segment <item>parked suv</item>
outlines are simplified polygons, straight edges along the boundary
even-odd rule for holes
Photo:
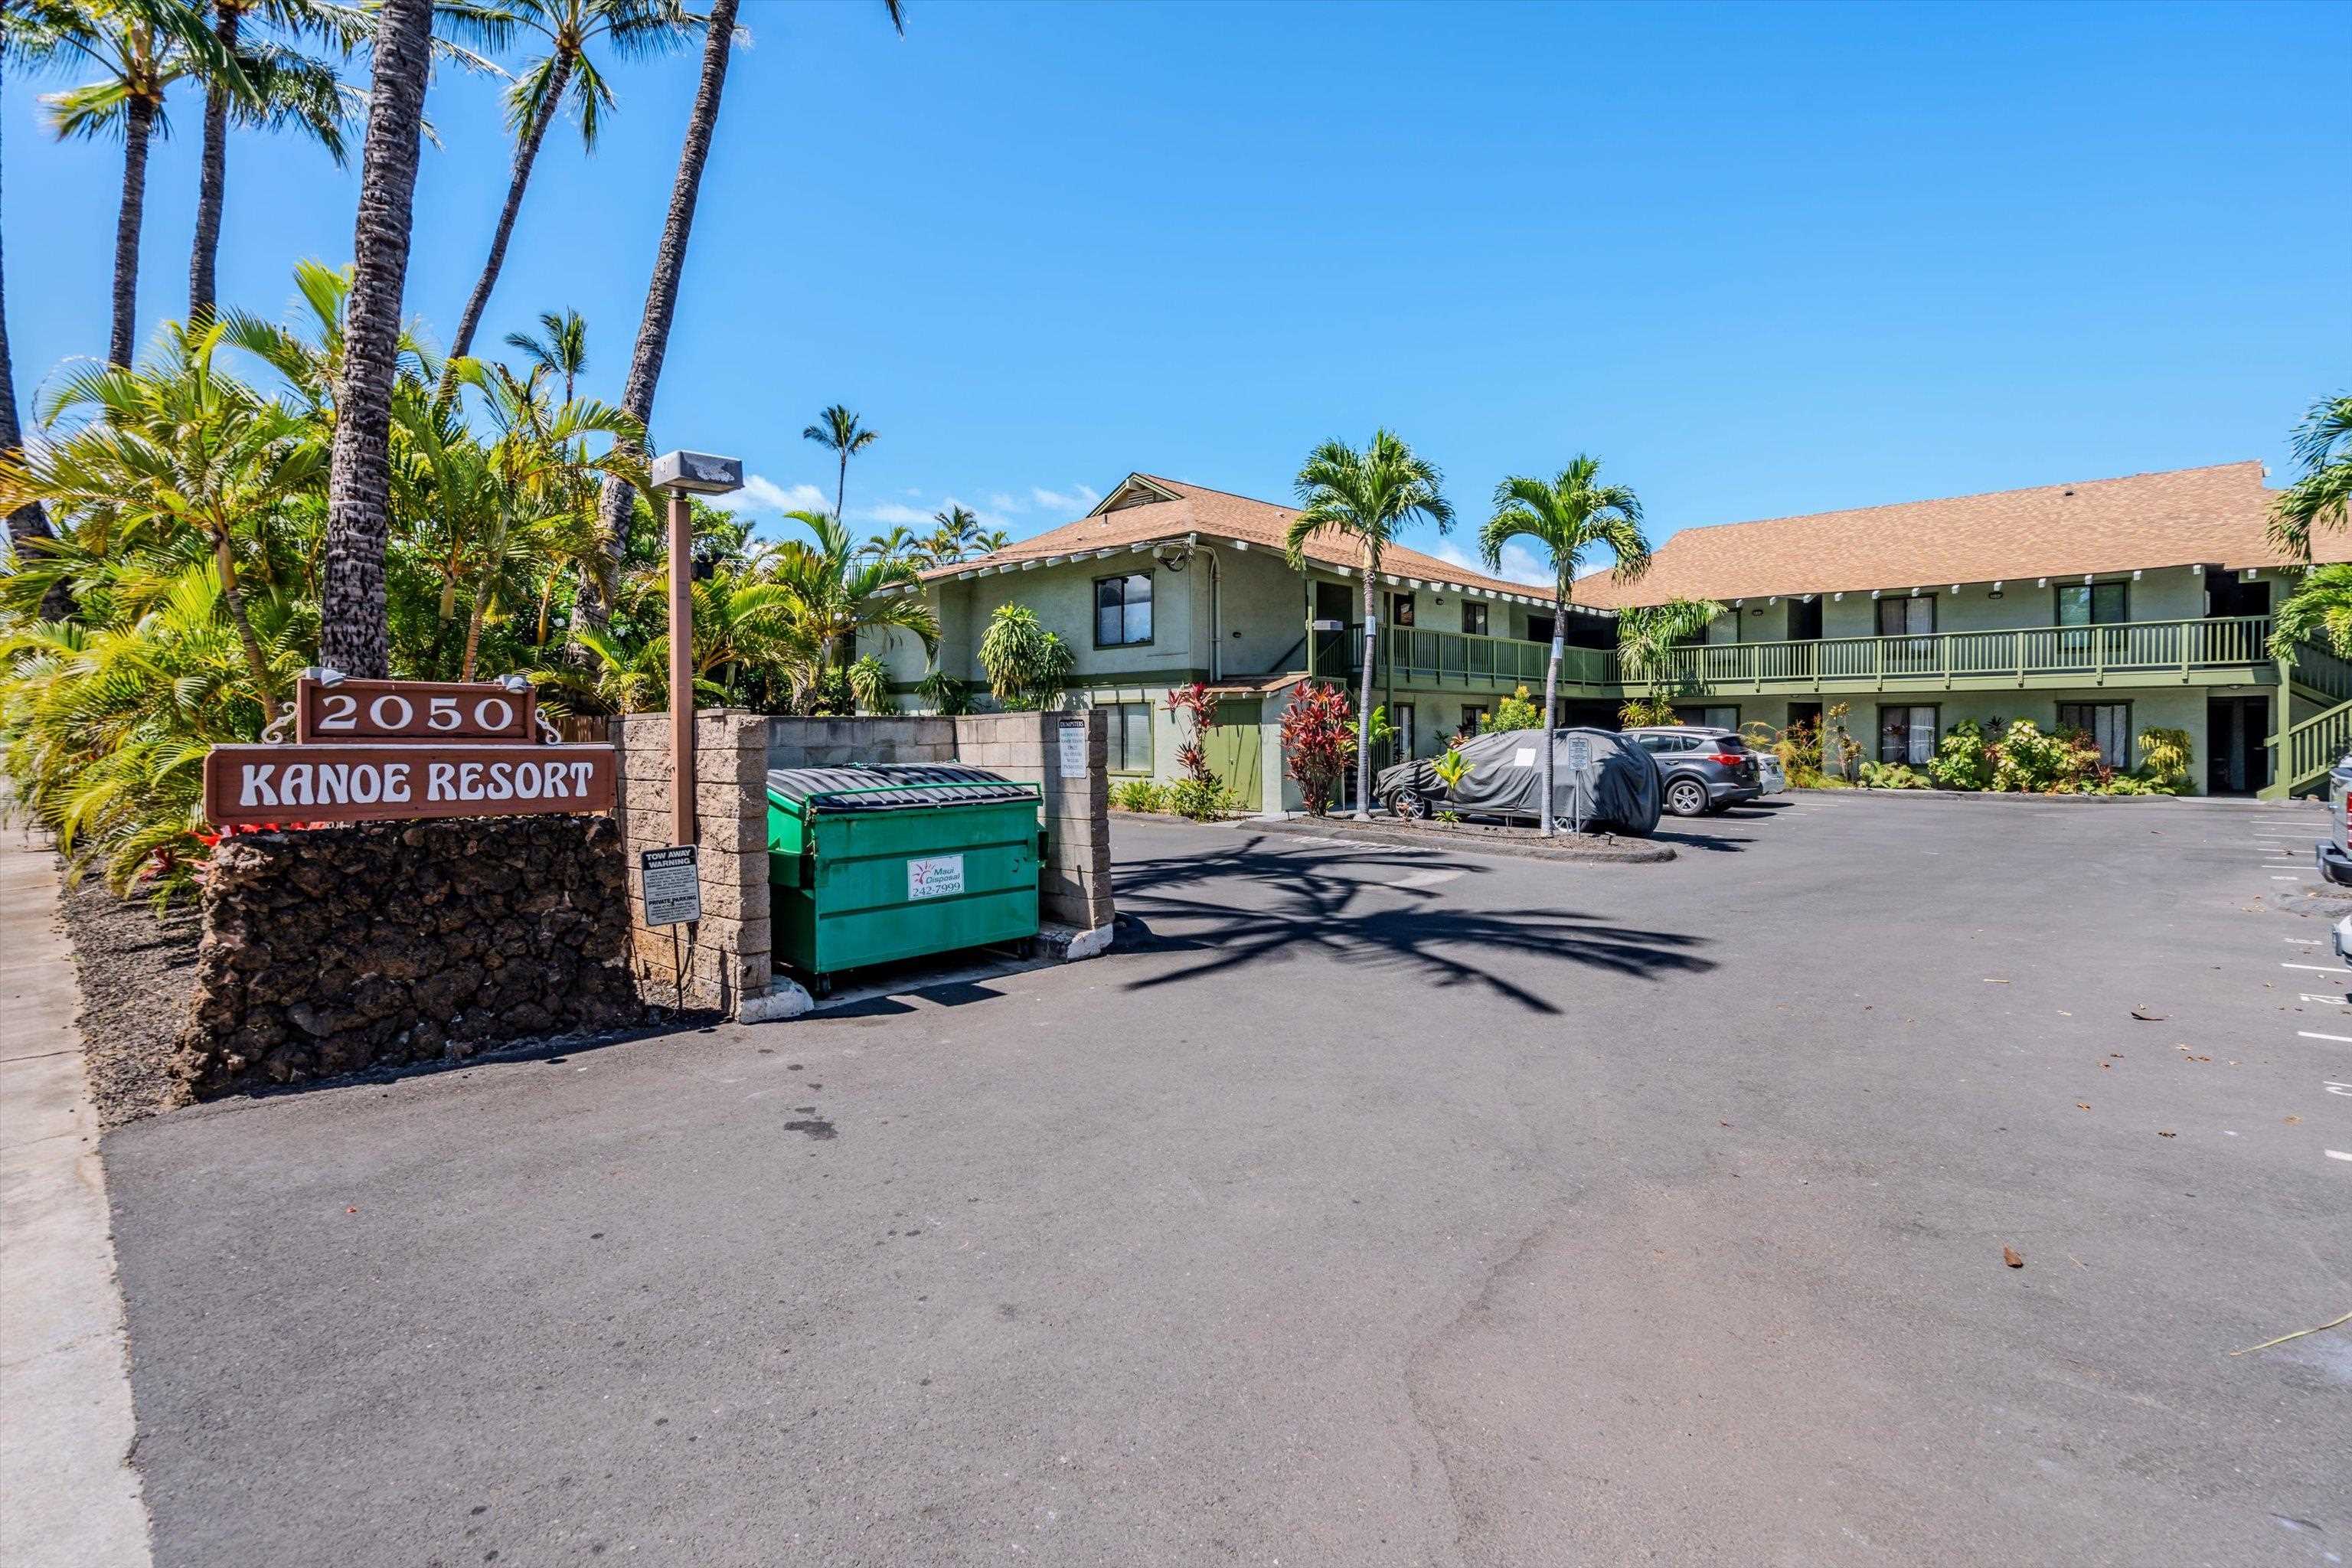
[[[1660,774],[1664,809],[1675,816],[1695,816],[1759,797],[1762,793],[1756,754],[1742,737],[1730,731],[1694,726],[1637,728],[1624,732],[1651,754]]]

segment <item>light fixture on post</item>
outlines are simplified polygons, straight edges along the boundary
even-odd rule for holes
[[[654,459],[649,473],[652,488],[667,491],[669,651],[668,685],[671,729],[674,843],[683,847],[697,841],[695,748],[692,663],[691,549],[692,522],[689,496],[728,494],[743,487],[741,460],[675,449]]]

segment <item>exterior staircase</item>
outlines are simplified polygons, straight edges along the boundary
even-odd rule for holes
[[[2323,792],[2329,771],[2352,747],[2352,663],[2309,641],[2299,642],[2289,668],[2282,705],[2290,704],[2294,694],[2329,705],[2267,739],[2275,754],[2272,783],[2258,793],[2262,798],[2277,799]]]

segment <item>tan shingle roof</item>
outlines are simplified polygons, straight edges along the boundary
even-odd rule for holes
[[[1661,545],[1647,574],[1634,584],[1618,584],[1601,572],[1579,579],[1574,597],[1587,605],[1614,607],[1658,603],[1672,597],[1726,599],[2027,579],[2206,563],[2239,568],[2282,565],[2289,559],[2264,537],[2270,501],[2259,462],[2248,462],[1772,520],[1685,529]],[[2347,542],[2340,534],[2317,542],[2322,558],[2343,559]]]
[[[928,570],[919,574],[926,582],[949,579],[975,569],[1106,549],[1124,550],[1134,544],[1199,533],[1204,544],[1235,540],[1279,553],[1294,509],[1140,473],[1137,477],[1174,494],[1180,499],[1129,506],[1063,525],[984,557]],[[1415,550],[1391,543],[1382,553],[1383,574],[1547,598],[1547,590],[1470,571]],[[1311,562],[1328,566],[1359,566],[1361,555],[1351,542],[1333,537],[1310,540],[1306,553]]]

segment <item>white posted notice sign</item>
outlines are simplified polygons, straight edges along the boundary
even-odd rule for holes
[[[1083,777],[1088,773],[1088,720],[1082,718],[1066,718],[1057,721],[1058,757],[1059,770],[1064,777]]]
[[[962,894],[965,889],[964,856],[957,855],[911,858],[908,862],[908,898],[912,900]]]

